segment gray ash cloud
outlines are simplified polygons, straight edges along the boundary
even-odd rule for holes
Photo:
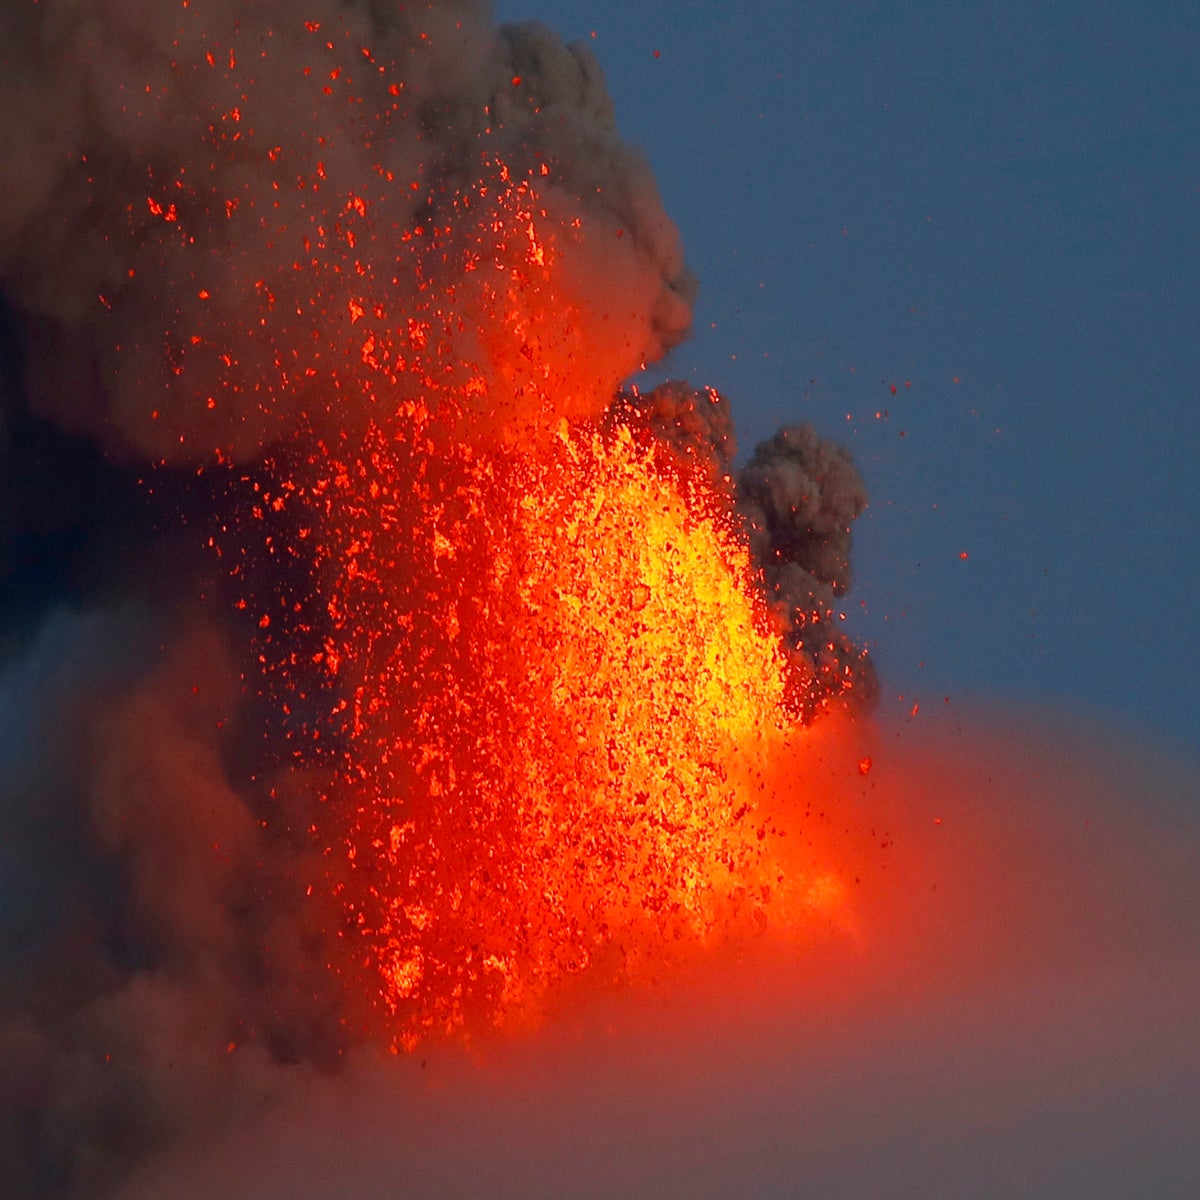
[[[258,699],[255,628],[232,604],[229,580],[209,541],[241,518],[245,480],[297,438],[349,437],[378,413],[381,380],[352,369],[372,333],[419,354],[410,316],[444,341],[430,393],[459,384],[466,365],[488,388],[470,420],[496,429],[638,411],[666,452],[730,490],[794,664],[798,708],[809,716],[838,698],[870,696],[870,665],[834,626],[834,601],[847,584],[848,527],[865,501],[845,455],[801,429],[764,444],[732,483],[734,441],[725,404],[678,384],[611,408],[619,381],[687,336],[695,285],[644,158],[619,138],[601,72],[590,52],[535,24],[497,30],[479,0],[397,5],[375,2],[76,0],[0,7],[0,822],[0,1174],[11,1197],[98,1195],[150,1150],[196,1127],[263,1104],[295,1075],[334,1069],[366,1025],[330,970],[329,932],[342,919],[304,894],[314,848],[306,834],[321,788],[321,763],[296,771],[293,751]],[[509,174],[537,179],[546,241],[561,260],[551,313],[529,336],[524,376],[492,350],[504,329],[486,245],[462,218],[464,193],[501,189]],[[547,379],[562,399],[550,414],[529,399]],[[383,298],[384,308],[346,316],[363,295]],[[397,371],[398,401],[417,386]]]

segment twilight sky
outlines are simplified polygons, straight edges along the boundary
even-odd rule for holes
[[[743,455],[784,421],[808,420],[853,448],[873,501],[856,528],[855,582],[846,619],[874,647],[887,707],[991,695],[1066,704],[1196,746],[1200,711],[1200,624],[1193,615],[1200,574],[1197,485],[1200,279],[1200,17],[1192,5],[910,3],[757,3],[501,0],[498,20],[538,19],[591,45],[605,69],[622,133],[646,150],[702,288],[694,333],[664,372],[719,387],[733,404]]]

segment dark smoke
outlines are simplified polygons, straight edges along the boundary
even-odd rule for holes
[[[565,384],[587,391],[556,356],[581,340],[619,376],[670,348],[689,328],[691,281],[644,160],[618,139],[599,69],[590,55],[532,24],[498,33],[489,28],[487,5],[461,0],[416,6],[218,2],[167,7],[134,0],[123,4],[9,5],[0,16],[6,76],[0,150],[8,178],[0,221],[0,273],[27,348],[25,388],[29,408],[125,457],[192,462],[211,459],[214,448],[237,458],[254,458],[267,443],[345,416],[328,410],[369,325],[347,322],[344,302],[362,293],[388,306],[381,333],[423,308],[420,295],[440,272],[458,275],[458,261],[441,231],[452,227],[459,186],[487,178],[498,159],[513,168],[545,165],[548,219],[567,228],[579,216],[621,237],[574,245],[563,266],[562,326],[544,331],[546,357]],[[494,371],[478,327],[455,328],[452,350]],[[369,228],[355,228],[360,204],[372,215]],[[584,300],[601,315],[581,328]],[[598,400],[584,393],[572,401],[584,412]],[[424,231],[402,245],[401,233]]]
[[[252,624],[233,608],[228,575],[209,545],[244,518],[247,480],[296,441],[355,436],[383,407],[421,394],[435,408],[468,377],[485,381],[469,435],[510,440],[570,421],[637,412],[667,454],[730,494],[795,662],[796,707],[805,713],[873,691],[868,663],[836,627],[835,599],[848,587],[849,528],[866,498],[846,455],[801,427],[781,432],[734,479],[732,430],[724,401],[678,384],[614,402],[619,382],[687,336],[694,285],[644,159],[618,137],[601,73],[590,53],[535,25],[494,30],[487,3],[466,0],[406,6],[359,0],[21,2],[0,6],[0,814],[0,1176],[10,1197],[98,1195],[156,1146],[262,1103],[299,1076],[332,1070],[365,1035],[330,966],[339,916],[304,894],[322,766],[301,761],[260,697]],[[545,243],[558,257],[554,288],[516,356],[491,245],[464,213],[463,197],[500,190],[507,174],[537,179]],[[361,369],[369,338],[417,361],[425,352],[411,321],[433,329],[422,382],[390,360]]]
[[[762,569],[767,593],[785,631],[785,642],[793,656],[804,708],[812,710],[831,698],[845,697],[854,707],[870,710],[878,693],[874,671],[861,648],[840,628],[836,600],[850,588],[850,526],[867,505],[864,483],[844,448],[817,435],[811,425],[791,425],[756,446],[753,455],[737,477],[736,504],[746,523],[752,556]]]
[[[24,707],[19,720],[5,721],[4,742],[25,741],[5,770],[4,821],[15,859],[5,871],[5,923],[0,1150],[12,1194],[93,1194],[146,1148],[224,1109],[268,1093],[287,1064],[331,1065],[345,1040],[332,976],[324,967],[321,929],[330,916],[305,907],[293,880],[309,850],[277,819],[268,839],[258,826],[265,799],[237,766],[236,732],[241,688],[222,635],[199,618],[180,624],[133,605],[120,612],[52,615],[2,681],[6,708]]]

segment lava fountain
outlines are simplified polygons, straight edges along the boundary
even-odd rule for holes
[[[657,449],[639,396],[626,397],[598,420],[568,420],[556,393],[564,374],[543,361],[534,331],[553,321],[555,251],[539,236],[537,188],[499,165],[502,190],[484,208],[483,230],[465,199],[452,206],[469,224],[467,260],[456,275],[485,298],[491,380],[445,351],[453,332],[427,320],[400,355],[380,328],[363,331],[361,391],[370,395],[373,416],[361,429],[306,441],[307,456],[295,472],[253,481],[250,532],[265,522],[266,538],[232,555],[236,576],[276,582],[271,559],[307,563],[305,589],[238,599],[257,616],[267,686],[288,714],[305,676],[319,671],[329,708],[298,733],[299,755],[329,758],[336,777],[310,833],[339,866],[311,882],[346,911],[346,979],[380,997],[398,1043],[412,1049],[424,1032],[467,1034],[531,1019],[557,984],[586,970],[623,978],[682,938],[699,943],[733,923],[797,919],[818,893],[827,906],[837,890],[783,869],[777,847],[783,831],[760,808],[764,767],[801,717],[796,698],[816,683],[805,659],[787,655],[731,501],[730,478],[685,469]],[[474,410],[491,404],[497,380],[508,380],[508,418],[479,432]],[[855,681],[848,669],[834,693],[844,705]],[[486,257],[490,277],[480,285],[469,273]],[[440,360],[449,379],[424,392]],[[348,306],[353,325],[371,304],[366,299]],[[417,394],[388,411],[388,394]],[[306,663],[294,648],[315,646]]]

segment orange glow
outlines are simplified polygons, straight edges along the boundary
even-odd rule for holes
[[[773,796],[766,765],[793,733],[787,658],[762,600],[727,500],[701,479],[678,479],[640,432],[586,414],[594,402],[569,390],[581,378],[582,329],[553,323],[565,309],[554,277],[556,228],[529,184],[499,163],[491,182],[461,200],[472,283],[444,301],[470,310],[487,366],[454,359],[455,327],[432,288],[423,309],[388,323],[383,306],[358,291],[325,311],[363,332],[348,366],[362,373],[346,404],[343,430],[314,432],[306,462],[275,462],[248,504],[269,558],[302,564],[287,593],[238,599],[255,617],[268,688],[290,720],[298,762],[318,758],[332,765],[320,817],[310,831],[326,872],[302,884],[344,913],[337,969],[351,994],[371,993],[389,1041],[409,1049],[430,1034],[466,1036],[534,1022],[564,983],[588,975],[604,981],[652,976],[670,950],[841,909],[845,892],[817,855],[785,842],[799,827]],[[301,722],[317,698],[329,711]]]

